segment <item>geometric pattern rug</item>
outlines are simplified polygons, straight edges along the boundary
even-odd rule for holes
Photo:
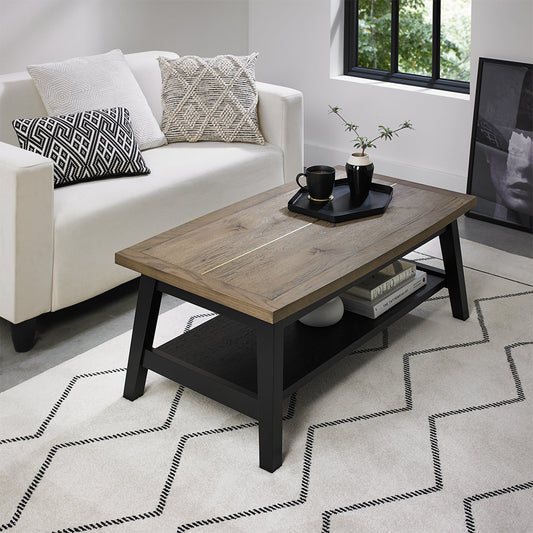
[[[532,260],[462,240],[470,314],[466,322],[452,318],[446,289],[427,301],[287,399],[283,425],[283,465],[273,475],[258,468],[257,422],[149,371],[145,395],[133,402],[121,398],[131,332],[126,333],[0,394],[0,531],[41,532],[81,532],[99,530],[111,533],[156,532],[422,532],[522,532],[533,531],[533,277]],[[161,315],[155,342],[160,343],[213,317],[212,313],[187,303]],[[438,244],[434,241],[409,256],[440,267]]]

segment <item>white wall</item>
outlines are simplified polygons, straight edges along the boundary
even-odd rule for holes
[[[306,164],[343,164],[351,150],[350,134],[346,133],[338,118],[328,114],[328,104],[342,106],[345,118],[358,124],[363,135],[370,136],[375,132],[377,124],[396,125],[408,119],[414,123],[415,131],[404,131],[392,142],[382,143],[370,152],[376,167],[376,172],[462,191],[466,188],[477,61],[480,56],[501,58],[520,61],[533,62],[533,0],[472,0],[472,82],[471,96],[408,87],[339,76],[342,72],[343,0],[250,0],[249,49],[260,52],[257,68],[258,79],[295,87],[304,93]]]
[[[102,53],[114,48],[120,48],[125,53],[151,49],[175,51],[181,55],[190,54],[210,56],[222,53],[246,54],[248,50],[248,0],[0,0],[0,74],[24,70],[28,64],[59,60],[79,55]]]

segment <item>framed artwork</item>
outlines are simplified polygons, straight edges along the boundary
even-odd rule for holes
[[[476,90],[469,166],[467,192],[477,196],[477,205],[467,215],[473,217],[533,233],[533,65],[529,64],[480,57]]]

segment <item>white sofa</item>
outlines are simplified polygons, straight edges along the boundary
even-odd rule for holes
[[[13,119],[46,116],[46,111],[32,80],[26,72],[0,76],[0,316],[10,322],[15,349],[25,351],[32,348],[37,316],[67,307],[104,292],[135,277],[137,274],[114,263],[115,252],[156,234],[216,209],[289,181],[302,170],[303,136],[302,94],[292,89],[258,82],[259,97],[258,112],[261,130],[266,141],[264,145],[214,142],[174,143],[141,152],[151,173],[147,175],[115,178],[76,184],[54,189],[52,160],[19,148],[11,123]],[[157,120],[161,122],[161,78],[157,59],[159,55],[174,56],[167,52],[150,51],[125,56]]]

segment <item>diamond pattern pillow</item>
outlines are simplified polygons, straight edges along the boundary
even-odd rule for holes
[[[146,174],[150,172],[141,154],[134,136],[127,109],[118,107],[107,109],[90,111],[53,117],[44,117],[32,119],[18,119],[13,121],[13,127],[17,135],[21,148],[31,151],[50,158],[54,161],[54,183],[56,187],[90,180],[120,176]]]
[[[162,104],[163,108],[162,129],[169,143],[183,141],[191,142],[206,141],[241,142],[264,144],[264,139],[260,131],[257,114],[258,94],[255,83],[255,66],[258,54],[254,53],[248,56],[223,55],[212,58],[202,58],[195,56],[184,56],[173,60],[162,57],[158,58],[162,77]]]
[[[59,62],[28,66],[27,70],[34,82],[49,116],[53,116],[114,107],[124,107],[129,110],[135,136],[141,150],[156,147],[166,144],[166,139],[158,124],[146,99],[122,52],[118,49],[106,53],[92,56],[78,57]]]

